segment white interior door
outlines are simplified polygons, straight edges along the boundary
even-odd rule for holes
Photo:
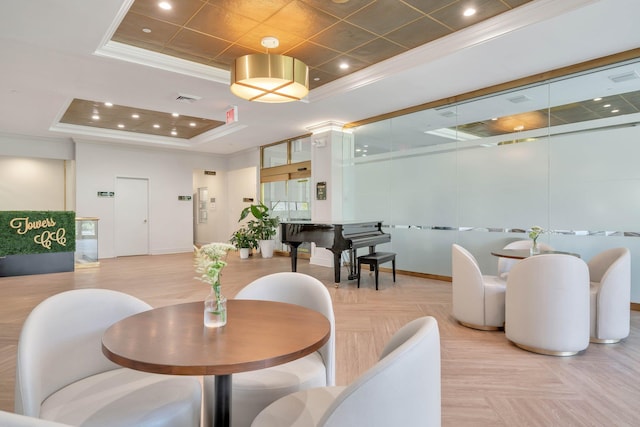
[[[146,255],[149,253],[148,206],[148,180],[135,178],[122,178],[118,177],[116,182],[115,199],[115,244],[116,256]]]

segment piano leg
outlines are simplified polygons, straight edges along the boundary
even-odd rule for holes
[[[298,246],[302,243],[300,242],[297,243],[293,242],[289,243],[291,251],[290,258],[291,256],[291,266],[292,272],[296,272],[297,270],[297,252]]]
[[[339,283],[340,281],[341,256],[342,252],[333,252],[334,256],[334,279],[335,283]],[[337,284],[336,287],[338,286]]]
[[[357,259],[357,249],[350,249],[349,252],[350,259],[349,262],[349,274],[348,279],[351,280],[357,279],[356,267]]]

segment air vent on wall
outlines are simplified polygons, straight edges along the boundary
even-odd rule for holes
[[[640,77],[636,71],[631,71],[629,72],[613,76],[608,76],[609,79],[615,83],[619,83],[623,82],[640,78]]]
[[[513,103],[520,103],[530,101],[532,99],[524,95],[518,95],[510,98],[507,98],[507,100]]]
[[[177,98],[175,99],[180,102],[191,103],[201,99],[201,97],[194,95],[183,94],[179,93]]]

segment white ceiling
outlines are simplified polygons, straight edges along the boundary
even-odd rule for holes
[[[191,150],[219,154],[229,154],[306,133],[308,127],[329,121],[347,123],[573,64],[640,47],[640,31],[637,26],[640,4],[639,0],[537,0],[479,24],[313,90],[305,102],[278,104],[251,103],[234,97],[229,91],[226,71],[216,70],[159,55],[126,49],[108,41],[132,0],[0,0],[0,134],[54,139],[73,138]],[[151,110],[172,112],[224,121],[226,109],[238,105],[239,123],[219,128],[191,140],[174,139],[62,126],[57,123],[73,98],[104,101]],[[193,104],[175,101],[178,94],[196,95],[203,98]]]

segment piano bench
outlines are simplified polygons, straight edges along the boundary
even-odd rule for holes
[[[376,290],[378,290],[379,265],[390,261],[392,262],[393,282],[397,281],[396,280],[395,260],[396,254],[391,252],[376,252],[365,255],[357,257],[357,285],[358,289],[360,286],[361,268],[362,264],[370,265],[371,269],[375,271],[375,280]]]

